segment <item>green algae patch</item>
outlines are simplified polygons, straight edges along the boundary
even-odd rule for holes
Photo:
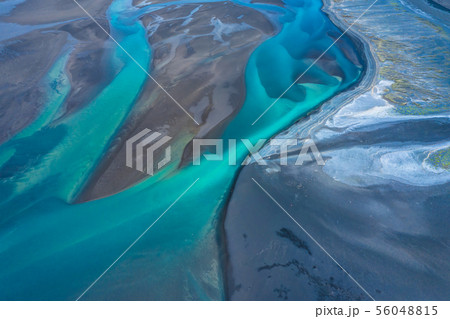
[[[428,158],[428,162],[435,167],[440,168],[447,169],[445,170],[450,170],[450,147],[431,153]]]

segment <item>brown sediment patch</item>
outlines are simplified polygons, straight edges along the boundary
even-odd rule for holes
[[[152,75],[180,104],[184,106],[201,125],[197,126],[152,80],[147,81],[135,108],[115,141],[114,146],[99,167],[79,200],[86,201],[116,193],[149,176],[125,166],[125,140],[145,128],[166,133],[174,138],[175,152],[172,156],[176,161],[181,161],[184,147],[194,136],[203,137],[219,136],[225,125],[241,107],[245,98],[245,67],[252,51],[262,42],[275,33],[275,28],[263,14],[255,10],[228,2],[191,4],[181,6],[169,6],[145,15],[140,18],[149,31],[149,39],[153,54]]]
[[[0,78],[0,143],[4,142],[28,125],[38,116],[46,102],[46,92],[43,93],[42,80],[65,48],[73,47],[65,70],[71,82],[71,90],[67,99],[64,112],[69,113],[85,105],[108,80],[108,75],[103,72],[102,61],[104,50],[104,43],[107,37],[101,29],[83,13],[75,3],[66,9],[67,1],[48,1],[44,2],[28,1],[14,8],[9,15],[2,17],[2,22],[30,25],[34,23],[44,23],[42,28],[36,27],[30,32],[1,42],[0,61],[0,71],[7,76]],[[108,23],[103,17],[111,0],[97,1],[95,6],[86,6],[99,16],[98,21],[108,31]],[[39,13],[44,8],[50,9],[44,16]],[[56,21],[60,23],[48,28],[48,23]],[[83,17],[69,22],[64,22],[65,19],[76,18]],[[47,7],[53,5],[52,10]]]
[[[86,105],[105,86],[112,79],[112,75],[106,72],[102,63],[105,50],[105,41],[109,38],[91,19],[83,19],[70,23],[66,24],[59,29],[62,31],[68,32],[78,41],[73,50],[66,66],[66,71],[71,83],[71,90],[67,99],[65,113],[71,113]],[[99,19],[98,22],[109,32],[108,21]]]
[[[41,108],[45,102],[45,95],[40,86],[40,82],[52,65],[60,53],[67,39],[67,34],[61,33],[42,33],[37,31],[33,31],[23,36],[7,41],[1,43],[2,47],[0,53],[0,72],[3,76],[0,79],[0,144],[8,139],[13,135],[28,125],[39,113]]]

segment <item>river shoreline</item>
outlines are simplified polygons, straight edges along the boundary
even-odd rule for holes
[[[318,112],[314,112],[278,135],[285,138],[313,138],[325,161],[325,167],[312,162],[299,166],[280,166],[278,148],[266,146],[259,152],[269,163],[268,169],[254,164],[241,170],[226,211],[225,228],[229,255],[228,274],[229,285],[228,298],[236,300],[263,300],[276,298],[294,300],[350,300],[374,298],[378,300],[446,300],[449,285],[447,271],[450,261],[448,257],[448,199],[450,175],[448,158],[449,144],[448,82],[445,84],[448,52],[448,26],[442,25],[425,11],[403,1],[379,1],[352,29],[363,34],[368,43],[367,48],[374,67],[368,70],[372,76],[361,80],[368,86],[360,85],[324,103]],[[318,247],[306,234],[296,227],[270,199],[264,198],[260,189],[251,181],[252,177],[264,187],[358,282],[370,295],[357,287]],[[341,2],[327,1],[332,7],[325,7],[333,16],[343,17],[347,26],[365,10],[367,1]],[[300,148],[291,148],[288,159],[294,162]]]
[[[334,113],[340,109],[334,104],[342,105],[369,90],[375,82],[378,72],[378,68],[369,41],[360,33],[354,30],[350,29],[345,33],[351,40],[355,46],[359,55],[363,62],[363,71],[357,83],[329,99],[325,101],[292,124],[291,126],[298,125],[302,122],[313,125],[304,127],[301,138],[305,138],[308,136],[307,132],[313,127],[322,123]],[[221,255],[224,261],[223,268],[226,299],[230,300],[231,295],[235,285],[232,281],[230,274],[230,265],[229,254],[227,248],[227,235],[225,229],[225,222],[229,205],[231,199],[242,168],[236,174],[231,190],[230,188],[228,199],[220,215],[220,226],[218,230],[218,244],[222,251]],[[323,5],[322,10],[332,23],[336,26],[343,32],[349,27],[333,10],[333,0],[323,0]],[[290,128],[286,128],[274,135],[275,138]]]
[[[191,119],[150,79],[145,83],[132,111],[115,137],[110,148],[78,197],[76,203],[86,202],[113,195],[132,187],[148,178],[147,174],[131,169],[125,165],[125,141],[144,129],[150,129],[172,136],[172,155],[179,169],[188,162],[191,138],[213,138],[219,136],[226,126],[239,111],[243,104],[246,96],[245,81],[245,67],[253,50],[263,42],[278,33],[279,26],[263,12],[238,4],[222,2],[204,2],[200,1],[177,6],[169,2],[158,5],[134,2],[137,17],[147,30],[147,39],[152,51],[151,72],[154,79],[169,91],[197,121],[199,126]],[[156,157],[163,155],[157,152]]]
[[[259,172],[253,165],[236,168],[224,161],[217,163],[204,162],[202,167],[180,166],[174,161],[155,177],[135,176],[140,183],[133,183],[133,174],[141,174],[123,164],[124,150],[116,152],[118,160],[100,184],[97,170],[115,147],[123,147],[126,139],[144,127],[178,138],[179,144],[171,145],[178,153],[193,136],[260,139],[296,130],[307,135],[340,111],[340,106],[365,95],[378,71],[376,60],[371,61],[369,46],[355,34],[344,37],[310,70],[309,66],[346,28],[344,21],[340,21],[332,2],[287,0],[284,7],[277,6],[278,0],[244,4],[224,2],[147,5],[133,7],[130,1],[113,1],[102,21],[136,60],[132,61],[87,17],[80,19],[92,33],[87,39],[75,32],[84,25],[65,26],[64,30],[84,43],[88,38],[96,48],[90,64],[83,60],[61,59],[50,74],[50,89],[63,95],[71,87],[73,91],[65,101],[51,108],[49,117],[30,126],[18,143],[14,140],[3,148],[5,178],[0,185],[7,198],[0,205],[7,214],[0,223],[1,261],[0,283],[9,289],[0,293],[0,297],[11,299],[73,299],[81,297],[94,300],[157,299],[240,299],[231,293],[240,289],[231,276],[232,245],[247,240],[247,230],[226,226],[225,221],[244,208],[235,199],[252,192],[252,187],[241,180]],[[269,281],[273,269],[296,270],[296,277],[306,276],[321,298],[365,299],[364,295],[349,283],[329,264],[316,273],[324,261],[313,246],[283,224],[275,233],[279,240],[294,246],[305,260],[286,252],[291,259],[272,262],[265,260],[255,267],[259,280],[250,281],[254,274],[249,272],[250,289]],[[141,68],[148,70],[177,98],[187,95],[192,114],[203,126],[197,129],[187,116],[147,79]],[[310,72],[254,127],[249,120],[273,101],[304,69]],[[91,64],[107,73],[111,81],[93,96],[83,96],[87,103],[71,94],[85,93],[79,86],[94,88],[86,78],[97,84]],[[81,294],[92,282],[139,234],[146,235],[88,294]],[[88,179],[100,187],[83,203],[74,201]],[[315,182],[301,187],[319,193],[331,183],[324,171]],[[288,298],[288,289],[273,286],[268,299]],[[252,196],[257,214],[264,211],[264,194],[254,192]],[[282,192],[294,185],[280,173],[278,183],[269,184]],[[260,236],[264,229],[257,227],[274,218],[270,214],[250,225]],[[306,202],[313,211],[327,201],[320,198]],[[81,46],[70,58],[83,58],[88,47]],[[249,152],[240,145],[238,158],[242,161]],[[311,178],[313,171],[305,170],[299,178]],[[222,136],[219,127],[232,116]],[[77,14],[79,8],[70,5],[69,14]],[[281,27],[269,26],[274,16]],[[145,227],[159,221],[147,235]],[[262,249],[246,255],[258,258]],[[258,237],[255,245],[263,245],[266,239]],[[65,115],[53,118],[54,109]],[[287,194],[299,195],[299,187]],[[267,144],[261,152],[271,151]],[[113,196],[98,198],[122,190]],[[170,214],[163,215],[176,204]],[[130,127],[122,126],[130,120]]]

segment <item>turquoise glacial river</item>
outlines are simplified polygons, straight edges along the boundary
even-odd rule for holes
[[[116,76],[89,104],[70,116],[60,120],[58,115],[71,88],[64,69],[71,48],[63,52],[43,82],[48,92],[47,105],[35,122],[0,147],[0,162],[2,175],[0,183],[0,300],[75,300],[191,185],[198,180],[171,209],[80,299],[214,299],[225,299],[220,216],[229,195],[240,166],[228,165],[227,161],[205,161],[199,166],[188,165],[182,168],[170,165],[156,175],[116,195],[77,205],[74,200],[110,146],[111,142],[120,129],[146,82],[151,80],[123,51],[111,42],[114,49],[108,50],[108,66]],[[341,45],[334,45],[321,60],[327,63],[318,63],[309,70],[305,79],[294,85],[255,125],[251,125],[256,119],[341,33],[321,10],[322,2],[318,0],[293,1],[287,0],[284,8],[238,1],[233,2],[260,10],[277,10],[282,28],[277,35],[267,40],[253,52],[246,68],[246,100],[240,111],[226,128],[223,138],[249,139],[253,142],[274,136],[323,102],[357,82],[363,70],[348,58],[356,51],[348,37],[340,39],[354,52],[344,52]],[[115,0],[109,9],[108,14],[112,36],[144,67],[149,68],[152,57],[145,30],[138,19],[143,10],[153,10],[154,4],[141,9],[132,8],[131,1]],[[246,149],[238,143],[237,151],[238,163],[248,155]],[[158,5],[158,9],[173,4],[198,3],[202,1],[178,1]],[[332,75],[323,66],[334,64]]]

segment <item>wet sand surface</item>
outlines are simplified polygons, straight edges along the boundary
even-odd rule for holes
[[[377,300],[424,300],[446,299],[449,286],[447,272],[450,263],[444,252],[448,252],[448,224],[445,210],[448,205],[448,187],[434,186],[426,189],[394,183],[387,185],[374,185],[363,189],[337,182],[322,172],[322,168],[314,164],[305,165],[298,169],[294,167],[284,167],[276,173],[269,173],[252,164],[241,173],[227,211],[226,227],[231,265],[229,272],[229,295],[231,299],[243,300],[371,300],[368,296],[253,182],[252,177],[265,188],[288,212],[303,227]]]
[[[37,0],[28,0],[18,4],[7,16],[2,18],[1,20],[6,22],[27,25],[37,25],[55,22],[58,22],[75,19],[82,17],[84,18],[84,14],[77,5],[73,1],[59,0],[47,0],[43,1]],[[104,14],[111,1],[107,0],[90,1],[88,0],[77,0],[92,16],[104,16]]]
[[[311,163],[298,168],[277,166],[277,152],[267,146],[261,153],[269,159],[269,167],[248,166],[242,170],[226,211],[225,228],[228,253],[228,298],[235,299],[367,300],[371,298],[358,286],[253,183],[252,177],[266,188],[361,284],[376,299],[447,299],[450,290],[448,218],[449,168],[448,70],[448,28],[428,17],[435,9],[425,12],[425,16],[414,7],[405,9],[402,1],[380,1],[367,16],[354,26],[357,32],[370,38],[370,48],[375,56],[367,77],[359,87],[325,103],[321,110],[283,133],[292,137],[313,137],[326,160],[325,168]],[[146,127],[173,136],[173,156],[182,166],[186,157],[185,145],[194,137],[218,137],[230,119],[240,108],[245,97],[244,69],[252,50],[279,30],[269,9],[267,14],[226,2],[169,6],[149,10],[149,2],[135,1],[152,48],[152,75],[200,122],[199,127],[165,94],[150,79],[146,82],[131,114],[126,121],[78,201],[87,201],[117,193],[148,176],[125,167],[124,145],[126,140]],[[0,79],[0,143],[7,140],[34,120],[46,105],[43,79],[56,60],[65,53],[69,54],[66,72],[72,87],[55,123],[81,110],[115,75],[105,71],[105,52],[114,46],[100,29],[73,3],[64,0],[43,2],[28,0],[0,16],[1,27],[7,28],[0,40],[0,70],[11,76]],[[357,0],[348,8],[346,2],[337,2],[333,9],[344,28],[367,7],[367,1]],[[109,31],[105,15],[111,1],[79,1]],[[326,56],[319,63],[328,73],[342,78],[344,72]],[[345,43],[338,43],[351,61],[359,61]],[[390,21],[398,27],[385,31],[386,10],[391,10]],[[429,40],[426,51],[414,38]],[[148,263],[144,259],[137,269],[148,271]],[[137,276],[139,290],[145,291],[146,284]],[[407,44],[401,41],[406,27],[408,31]],[[443,21],[446,13],[440,9],[437,19]],[[299,153],[297,148],[291,152],[291,161]],[[310,52],[313,61],[321,52]],[[150,238],[142,245],[151,248]],[[276,5],[280,2],[262,1]],[[303,82],[312,80],[306,75]]]
[[[227,122],[240,108],[245,98],[244,69],[251,52],[262,42],[276,32],[275,19],[269,18],[277,13],[269,11],[266,15],[252,9],[227,2],[164,6],[164,0],[160,9],[149,9],[145,2],[136,1],[135,5],[142,11],[140,18],[147,31],[148,40],[152,48],[151,74],[194,118],[200,125],[194,123],[152,80],[148,79],[133,110],[121,131],[112,143],[111,148],[77,200],[86,201],[114,194],[144,179],[149,176],[125,166],[124,145],[126,140],[144,128],[150,128],[173,137],[174,158],[181,163],[183,156],[184,148],[192,137],[218,136]],[[55,122],[59,121],[86,106],[115,76],[114,71],[107,68],[106,51],[111,50],[113,46],[107,35],[73,2],[55,0],[42,2],[30,0],[10,7],[0,19],[0,23],[13,31],[1,42],[0,61],[0,71],[11,76],[0,79],[0,143],[8,140],[36,119],[47,103],[43,79],[57,59],[66,52],[70,52],[65,72],[70,81],[70,90]],[[106,10],[112,1],[80,1],[81,5],[109,32]]]
[[[102,57],[105,49],[104,45],[107,38],[104,32],[87,17],[76,4],[71,1],[36,1],[30,0],[19,4],[4,15],[0,16],[0,24],[4,30],[0,44],[0,71],[9,76],[0,78],[0,143],[4,142],[30,124],[41,112],[47,102],[43,79],[58,57],[67,52],[71,51],[66,72],[70,80],[71,90],[64,109],[60,111],[60,116],[65,116],[78,109],[82,108],[111,77],[102,70]],[[111,1],[80,1],[90,12],[96,16],[104,28],[108,29],[108,25],[104,18],[105,12]]]
[[[279,138],[313,138],[325,161],[325,167],[308,160],[301,166],[294,166],[301,147],[292,147],[288,166],[279,166],[279,148],[266,146],[260,152],[268,161],[268,167],[252,164],[241,171],[226,212],[224,224],[228,253],[227,281],[229,298],[235,300],[359,300],[448,300],[450,288],[449,268],[450,264],[449,212],[450,174],[449,156],[448,75],[448,25],[442,24],[443,10],[434,18],[428,15],[436,10],[432,7],[427,13],[410,3],[380,1],[352,28],[354,33],[369,42],[364,47],[368,62],[366,76],[358,87],[342,94],[325,103],[320,110],[280,134]],[[339,2],[329,1],[326,7],[338,24],[348,25],[367,8],[367,1]],[[329,258],[308,235],[253,182],[252,177],[265,188],[301,226],[337,260],[370,295],[366,293]]]
[[[148,32],[148,39],[152,49],[152,75],[194,118],[201,125],[198,125],[181,110],[154,82],[149,79],[133,111],[116,140],[112,149],[103,162],[80,197],[80,201],[90,200],[116,193],[149,176],[138,171],[130,169],[125,165],[125,140],[146,128],[166,134],[174,138],[171,143],[173,156],[179,162],[188,157],[184,150],[185,145],[194,137],[218,137],[227,123],[243,104],[245,97],[244,71],[249,57],[253,50],[263,41],[274,34],[275,28],[271,21],[264,15],[256,10],[226,2],[211,3],[177,6],[171,5],[158,10],[142,14],[141,19]],[[156,157],[163,156],[159,152]]]

